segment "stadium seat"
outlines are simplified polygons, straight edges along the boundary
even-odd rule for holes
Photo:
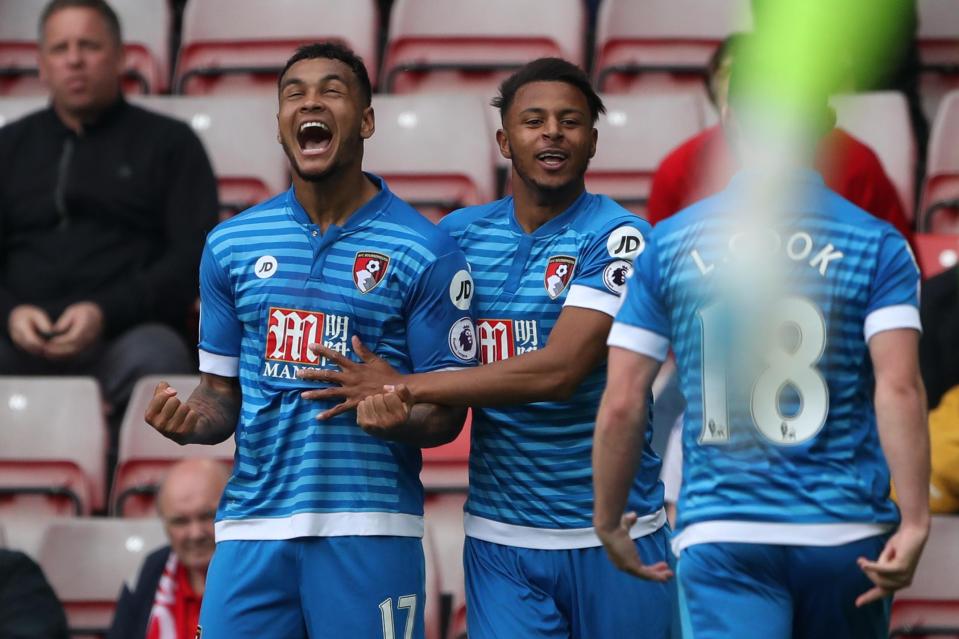
[[[117,468],[111,493],[111,504],[114,514],[125,517],[155,516],[155,498],[157,489],[168,468],[179,460],[198,457],[217,459],[232,469],[235,446],[233,437],[215,446],[201,445],[181,446],[159,434],[144,421],[144,413],[158,383],[163,380],[179,391],[179,397],[187,399],[199,382],[199,376],[147,376],[139,380],[135,386],[121,425]]]
[[[891,637],[935,637],[943,639],[959,639],[959,581],[956,577],[959,572],[959,516],[933,516],[930,534],[911,586],[897,593],[894,599],[890,625]]]
[[[0,98],[0,127],[12,122],[32,112],[36,111],[45,107],[47,103],[46,97],[34,96],[18,96],[10,97],[4,96]]]
[[[221,217],[225,218],[288,188],[289,182],[286,157],[276,138],[276,98],[261,96],[205,96],[201,97],[179,96],[144,96],[134,101],[140,105],[188,122],[204,143],[218,181]]]
[[[945,232],[959,233],[959,143],[959,91],[954,91],[946,96],[939,110],[931,132],[926,170],[926,179],[920,206],[919,231],[939,233]]]
[[[830,102],[836,111],[838,125],[871,148],[878,156],[883,167],[896,189],[907,218],[911,221],[915,218],[914,204],[916,196],[915,185],[915,175],[917,151],[908,112],[908,106],[904,96],[897,92],[875,92],[861,94],[834,96]]]
[[[431,532],[435,555],[439,590],[444,604],[443,608],[447,631],[443,637],[457,638],[461,635],[465,619],[465,582],[463,564],[463,552],[465,535],[463,524],[463,509],[466,496],[465,491],[458,493],[436,494],[428,495],[424,506],[425,518]]]
[[[920,93],[927,118],[933,120],[944,96],[950,91],[959,89],[959,0],[918,0],[919,28],[917,38],[921,62],[920,73]]]
[[[124,582],[134,583],[143,560],[151,552],[167,543],[161,522],[157,519],[137,520],[65,518],[50,521],[43,532],[37,559],[44,571],[48,580],[64,606],[72,636],[105,634],[111,623],[116,600]]]
[[[600,6],[597,22],[596,50],[594,66],[598,90],[608,93],[682,91],[705,95],[703,80],[707,64],[717,45],[730,33],[750,30],[749,0],[610,0],[605,0]]]
[[[587,189],[592,192],[606,194],[638,214],[645,215],[645,207],[651,187],[653,176],[663,158],[678,145],[702,129],[705,121],[703,102],[695,96],[685,94],[673,95],[647,95],[604,96],[607,112],[597,123],[598,137],[597,152],[586,175]]]
[[[363,168],[387,179],[391,189],[434,221],[451,210],[461,206],[479,204],[495,197],[494,137],[488,126],[488,116],[483,100],[471,95],[422,95],[403,96],[374,96],[373,104],[376,115],[376,132],[366,144]]]
[[[168,0],[111,0],[110,4],[118,15],[123,33],[126,62],[124,89],[127,93],[154,93],[166,90],[169,78],[170,40],[172,13]],[[37,63],[37,38],[39,17],[48,0],[0,0],[0,95],[45,95],[48,91],[38,78]]]
[[[190,0],[184,9],[181,46],[176,71],[176,92],[191,94],[222,94],[257,93],[276,97],[276,77],[297,46],[326,39],[336,40],[351,47],[366,63],[371,79],[375,83],[376,61],[376,43],[378,19],[375,0],[273,0],[267,3],[260,0]]]
[[[499,82],[512,71],[528,61],[542,56],[560,56],[581,65],[584,61],[584,42],[586,30],[586,10],[582,0],[486,0],[479,2],[472,0],[396,0],[392,9],[388,42],[384,59],[383,88],[389,93],[405,93],[456,89],[480,92],[487,97],[491,96]]]
[[[9,377],[0,377],[0,505],[2,512],[29,512],[39,514],[87,514],[103,506],[107,433],[98,386],[94,379],[78,377]]]
[[[468,485],[468,468],[472,414],[468,412],[466,421],[460,434],[454,441],[439,447],[427,448],[422,449],[423,465],[420,477],[427,493],[466,492]]]
[[[438,565],[438,558],[435,544],[433,528],[430,521],[424,521],[424,535],[422,540],[425,563],[425,592],[426,598],[424,612],[425,639],[443,639],[442,634],[442,611]]]
[[[914,244],[916,248],[918,262],[924,278],[928,279],[959,263],[959,234],[919,234],[914,235]]]

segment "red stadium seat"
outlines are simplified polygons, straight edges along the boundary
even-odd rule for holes
[[[179,392],[179,397],[187,399],[199,382],[199,376],[148,376],[139,380],[134,388],[121,426],[117,468],[111,495],[111,506],[115,514],[124,517],[155,516],[155,498],[157,489],[170,466],[183,459],[199,457],[217,459],[232,469],[235,446],[233,437],[215,446],[201,445],[181,446],[159,434],[144,421],[144,413],[159,381],[166,381]]]
[[[919,223],[919,231],[941,233],[945,232],[959,233],[959,143],[959,91],[952,91],[945,99],[940,108],[931,132],[926,170],[926,179],[920,206],[921,216]]]
[[[460,434],[454,441],[442,446],[422,449],[423,467],[421,474],[421,479],[427,493],[456,492],[461,492],[465,493],[468,486],[468,469],[471,429],[471,412],[468,412],[466,422]]]
[[[111,623],[116,600],[124,582],[134,583],[143,560],[151,552],[167,543],[161,522],[157,518],[147,520],[85,519],[69,519],[50,520],[43,532],[37,559],[51,585],[64,606],[72,636],[105,634]]]
[[[599,138],[596,155],[591,163],[586,177],[588,191],[609,195],[634,212],[643,215],[655,172],[663,158],[674,148],[703,128],[705,117],[702,100],[690,95],[651,95],[604,96],[607,112],[597,124]]]
[[[448,614],[446,627],[452,632],[446,632],[446,637],[459,637],[460,633],[455,632],[458,616],[462,616],[465,609],[465,582],[463,564],[463,552],[465,536],[463,524],[463,508],[466,495],[462,493],[434,494],[427,497],[424,509],[426,521],[431,532],[435,555],[439,590],[443,599],[448,602],[446,609]]]
[[[917,254],[917,259],[924,278],[930,278],[959,263],[959,234],[916,234],[914,238]]]
[[[911,586],[897,593],[894,599],[890,625],[891,637],[935,637],[945,639],[959,639],[959,544],[959,516],[933,516],[931,532]]]
[[[749,0],[611,0],[605,0],[600,7],[597,22],[596,55],[594,65],[598,90],[609,93],[683,91],[705,95],[703,79],[707,64],[717,45],[732,32],[750,30]]]
[[[959,0],[918,0],[919,29],[917,38],[921,62],[920,73],[920,93],[927,118],[933,120],[944,96],[950,91],[959,89]]]
[[[397,0],[392,9],[389,40],[384,61],[384,90],[391,93],[405,93],[442,90],[473,90],[489,97],[504,77],[527,61],[544,56],[559,56],[584,65],[584,43],[586,28],[586,12],[582,0],[486,0],[479,2],[472,0]]]
[[[322,40],[336,40],[349,46],[363,58],[374,83],[376,68],[377,9],[375,0],[273,0],[267,3],[260,0],[190,0],[184,9],[181,46],[176,71],[176,92],[191,94],[226,94],[253,93],[269,95],[275,99],[277,75],[298,46]]]
[[[386,178],[391,189],[434,221],[454,208],[489,201],[495,197],[494,138],[488,126],[488,116],[483,100],[471,95],[374,96],[373,104],[376,115],[376,132],[366,144],[363,167]]]
[[[103,506],[107,433],[98,386],[94,379],[78,377],[0,377],[0,504],[0,508],[6,513],[13,512],[43,514],[86,514]]]
[[[914,204],[916,196],[915,185],[915,172],[917,152],[905,97],[899,92],[876,92],[861,94],[834,96],[830,102],[836,111],[838,125],[861,141],[865,143],[877,154],[883,167],[896,189],[907,218],[911,221],[915,218]]]
[[[188,122],[204,143],[218,181],[221,217],[227,217],[288,188],[289,182],[286,157],[276,139],[276,98],[261,96],[211,96],[197,97],[175,96],[145,96],[134,101],[140,105]]]
[[[168,85],[170,51],[169,47],[172,15],[168,0],[111,0],[110,4],[116,12],[121,23],[126,61],[124,89],[127,93],[153,93],[165,91]],[[47,91],[37,76],[37,38],[39,17],[48,0],[0,0],[0,95],[45,95]]]

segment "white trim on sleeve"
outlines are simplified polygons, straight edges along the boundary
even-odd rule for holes
[[[564,303],[564,307],[568,306],[585,308],[598,311],[614,317],[618,310],[621,304],[621,299],[619,296],[583,285],[578,284],[571,286]]]
[[[225,377],[237,377],[239,368],[239,357],[226,356],[213,353],[199,349],[199,370],[204,373],[208,373]]]
[[[882,307],[872,312],[864,320],[864,338],[867,343],[876,334],[883,331],[898,329],[914,329],[921,332],[922,328],[919,311],[916,307],[908,304]]]
[[[661,362],[665,361],[669,352],[670,343],[668,338],[651,331],[620,322],[614,322],[607,341],[608,346],[620,347],[637,353],[651,357]]]

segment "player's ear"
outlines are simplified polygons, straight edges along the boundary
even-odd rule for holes
[[[282,140],[280,132],[280,116],[279,111],[276,115],[277,125],[276,134],[276,138],[277,142],[281,144],[282,147]]]
[[[360,132],[361,138],[365,140],[371,138],[375,131],[375,116],[373,106],[368,106],[362,110]]]
[[[502,127],[496,131],[496,140],[501,156],[510,161],[511,157],[508,135]]]
[[[597,149],[598,135],[598,131],[594,126],[591,133],[591,146],[589,154],[589,158],[592,159],[595,155]]]

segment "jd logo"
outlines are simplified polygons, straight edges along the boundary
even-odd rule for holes
[[[449,289],[449,293],[451,301],[457,309],[464,310],[469,310],[474,290],[474,283],[470,274],[467,270],[459,270],[452,279]]]
[[[632,260],[642,253],[645,247],[645,241],[641,233],[637,228],[630,226],[623,226],[614,230],[610,235],[607,242],[607,249],[610,256],[621,259]]]
[[[267,255],[259,258],[254,265],[254,272],[257,277],[261,279],[271,278],[277,271],[278,264],[276,259],[273,256]]]

